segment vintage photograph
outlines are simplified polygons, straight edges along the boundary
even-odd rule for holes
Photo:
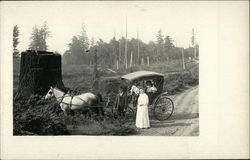
[[[12,36],[13,72],[13,136],[53,136],[57,135],[108,136],[199,136],[199,54],[200,24],[194,9],[190,6],[180,8],[176,3],[168,2],[160,2],[154,3],[146,1],[140,2],[103,2],[99,1],[91,2],[52,2],[40,3],[27,1],[16,3],[8,3],[8,8],[11,12],[7,15],[11,22]]]

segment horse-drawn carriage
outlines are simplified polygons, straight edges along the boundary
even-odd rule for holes
[[[65,114],[69,113],[70,110],[79,110],[88,108],[97,109],[103,116],[103,107],[105,111],[106,110],[110,109],[110,113],[112,113],[114,118],[116,111],[114,106],[115,102],[114,102],[120,88],[122,86],[127,88],[127,91],[131,91],[132,86],[139,83],[145,87],[145,83],[148,81],[152,82],[157,91],[153,93],[147,93],[149,98],[149,109],[153,111],[154,116],[160,121],[168,119],[172,114],[174,109],[174,104],[172,100],[167,96],[167,92],[163,92],[164,74],[148,71],[138,71],[136,72],[130,73],[123,76],[107,77],[102,77],[96,80],[93,84],[92,89],[95,93],[86,93],[77,95],[73,95],[68,92],[64,92],[58,88],[50,88],[45,98],[55,96]],[[135,118],[136,109],[136,105],[137,99],[132,96],[136,95],[129,95],[128,97],[129,101],[128,106],[125,111],[125,118],[132,120]]]
[[[160,73],[148,71],[136,71],[138,72],[133,72],[120,77],[121,76],[111,77],[106,77],[98,79],[94,84],[93,87],[94,90],[98,90],[105,99],[106,103],[106,107],[104,108],[110,109],[113,114],[117,113],[115,112],[114,103],[115,97],[118,93],[120,87],[122,86],[126,86],[128,92],[129,91],[130,91],[132,86],[139,83],[145,87],[145,83],[148,81],[152,82],[152,83],[157,89],[157,91],[153,93],[147,93],[149,98],[149,106],[151,110],[152,110],[155,117],[159,120],[166,120],[172,115],[174,108],[174,104],[172,100],[167,96],[167,92],[163,92],[164,75]],[[136,107],[136,103],[137,99],[133,97],[131,97],[135,95],[130,95],[129,100],[130,100],[125,114],[127,117],[131,117],[133,118],[135,117]]]

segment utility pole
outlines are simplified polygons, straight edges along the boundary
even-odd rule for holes
[[[185,70],[185,66],[184,55],[184,49],[182,47],[182,58],[183,70]]]

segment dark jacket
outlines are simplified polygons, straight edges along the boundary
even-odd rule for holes
[[[124,92],[120,97],[120,94],[117,94],[115,104],[115,108],[118,109],[119,112],[122,112],[127,109],[128,101],[128,97],[126,92]]]

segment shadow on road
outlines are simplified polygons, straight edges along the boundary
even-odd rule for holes
[[[152,124],[151,122],[151,127],[154,128],[170,127],[179,126],[177,127],[182,126],[189,126],[192,124],[190,123],[170,123],[172,124],[161,122],[153,122]]]
[[[176,113],[172,115],[169,120],[176,120],[189,119],[198,118],[199,117],[199,113]]]

